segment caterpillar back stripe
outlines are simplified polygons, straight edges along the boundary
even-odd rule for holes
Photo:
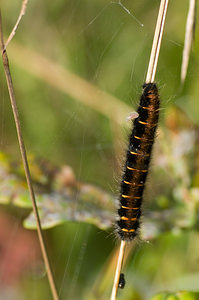
[[[155,135],[159,117],[159,96],[157,87],[155,83],[148,83],[143,85],[143,92],[140,99],[140,103],[137,111],[138,117],[134,119],[132,132],[129,138],[129,145],[126,157],[126,161],[120,189],[120,205],[118,211],[117,231],[119,236],[122,240],[129,241],[135,238],[138,233],[140,222],[142,200],[144,188],[148,172]]]

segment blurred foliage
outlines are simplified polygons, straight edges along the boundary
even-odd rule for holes
[[[30,158],[31,170],[42,216],[51,218],[51,226],[67,220],[64,224],[45,231],[49,254],[55,273],[61,299],[97,299],[102,300],[109,299],[115,267],[116,245],[113,235],[99,228],[108,228],[114,218],[115,210],[112,201],[117,194],[122,162],[124,144],[128,130],[124,120],[122,129],[102,111],[107,107],[93,109],[92,105],[83,103],[80,96],[87,97],[89,92],[75,83],[71,74],[78,76],[99,89],[102,95],[105,92],[114,97],[117,108],[124,115],[124,102],[132,111],[136,108],[147,68],[159,4],[158,0],[122,1],[123,5],[132,13],[130,14],[116,1],[73,1],[69,0],[45,1],[29,1],[26,14],[23,18],[13,40],[8,47],[8,53],[24,136],[28,151],[35,154]],[[188,1],[170,1],[156,79],[160,89],[162,105],[160,124],[145,196],[142,235],[142,240],[150,240],[150,243],[140,242],[135,243],[133,251],[129,252],[128,259],[125,269],[126,286],[118,295],[118,299],[145,300],[162,291],[193,290],[198,289],[199,273],[199,258],[198,254],[199,240],[198,224],[199,198],[199,111],[198,58],[199,44],[197,39],[198,33],[198,24],[196,24],[196,39],[184,87],[180,87],[180,69],[184,39],[185,23],[188,6]],[[2,66],[0,64],[0,87],[1,91],[0,104],[0,134],[1,150],[5,153],[9,153],[9,159],[1,157],[0,190],[1,210],[17,217],[19,223],[26,219],[31,209],[22,167],[16,162],[20,159],[14,123]],[[18,279],[18,284],[0,287],[3,300],[27,299],[34,300],[51,299],[45,272],[35,272]],[[9,34],[16,20],[21,4],[19,0],[1,0],[1,6],[5,36]],[[56,74],[62,74],[60,67],[70,71],[66,86],[71,89],[70,93],[60,87]],[[31,50],[38,55],[37,67],[48,72],[41,76],[31,68]],[[183,293],[174,293],[169,296],[165,293],[162,299],[183,299]],[[53,72],[42,58],[54,62]],[[69,170],[69,182],[65,182],[65,175]],[[73,206],[73,216],[66,211]],[[192,297],[192,293],[184,292],[185,297]],[[63,167],[70,166],[76,175],[70,170]],[[79,212],[83,215],[85,223],[81,219]],[[12,226],[17,229],[17,220]],[[76,92],[80,98],[73,97]],[[143,28],[136,19],[143,23]],[[45,161],[38,158],[45,157]],[[4,263],[0,259],[0,266]]]
[[[65,221],[82,221],[93,224],[102,229],[110,228],[114,220],[112,214],[114,207],[113,197],[101,189],[94,186],[76,181],[75,175],[69,166],[63,166],[61,170],[52,166],[49,162],[36,159],[29,157],[29,161],[32,172],[32,176],[37,194],[37,200],[42,226],[44,229],[49,228],[62,223]],[[6,204],[23,208],[31,209],[32,205],[27,186],[23,173],[23,166],[12,161],[4,154],[0,152],[0,188],[1,192],[0,197],[0,204]],[[25,221],[24,225],[28,228],[36,229],[36,224],[33,212]]]
[[[173,293],[162,293],[151,298],[151,300],[195,300],[199,299],[199,293],[194,292],[190,292],[182,291],[181,292]]]

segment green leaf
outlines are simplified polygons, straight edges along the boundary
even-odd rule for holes
[[[199,292],[184,291],[180,291],[178,292],[172,293],[164,292],[156,295],[149,299],[152,300],[198,300],[199,298]]]
[[[199,298],[199,292],[183,291],[179,291],[181,292],[177,292],[178,298],[180,300],[198,300]]]

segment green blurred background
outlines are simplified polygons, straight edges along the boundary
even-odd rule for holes
[[[122,3],[131,14],[115,1],[78,0],[34,1],[28,3],[26,14],[22,19],[15,36],[7,48],[27,152],[35,156],[44,158],[56,165],[71,165],[78,180],[94,184],[113,194],[117,193],[128,130],[127,113],[136,109],[147,69],[159,4],[158,0],[123,1]],[[164,230],[151,238],[150,243],[140,241],[136,242],[129,256],[125,270],[127,283],[125,289],[119,292],[118,299],[143,300],[162,290],[174,291],[180,289],[197,290],[199,279],[198,189],[199,185],[198,160],[199,90],[199,61],[198,24],[196,23],[195,41],[184,88],[180,84],[180,74],[187,12],[189,1],[170,1],[156,77],[160,92],[162,103],[160,129],[145,197],[145,210],[150,212],[179,207],[173,214],[168,213],[171,223],[166,224]],[[49,254],[53,267],[61,299],[109,299],[113,280],[114,266],[113,258],[118,244],[110,231],[106,232],[88,224],[68,222],[45,232]],[[2,299],[30,300],[51,299],[49,288],[40,257],[36,255],[33,266],[10,281],[2,280]],[[9,154],[16,159],[20,159],[19,148],[2,65],[0,67],[0,134],[1,150]],[[19,0],[1,0],[4,35],[8,36],[17,18],[21,5]],[[21,214],[3,206],[1,206],[2,215],[9,219],[12,234],[17,235],[21,229]],[[181,210],[189,215],[183,225],[174,222],[177,214]],[[3,279],[4,262],[1,257],[0,275]],[[194,140],[184,138],[183,132],[190,136],[194,133]],[[36,238],[33,232],[25,230],[27,236],[33,234],[37,245]],[[93,101],[89,102],[89,95],[94,95]],[[8,235],[8,242],[12,240],[12,235]],[[1,244],[5,243],[3,237]]]

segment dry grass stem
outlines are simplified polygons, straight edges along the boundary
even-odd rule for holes
[[[58,294],[56,288],[49,260],[47,253],[43,235],[37,206],[34,192],[27,158],[25,146],[23,138],[18,111],[15,96],[14,89],[11,76],[7,54],[4,45],[2,25],[1,12],[0,10],[0,35],[2,55],[4,69],[10,98],[13,113],[16,127],[18,140],[22,159],[24,167],[26,179],[33,208],[34,214],[36,219],[38,236],[41,249],[46,269],[49,282],[54,300],[59,300]]]
[[[169,0],[161,0],[158,17],[157,20],[154,36],[151,53],[149,62],[148,69],[145,83],[154,82],[157,66],[160,49],[163,33],[165,21],[167,10]]]
[[[13,29],[10,34],[6,42],[4,48],[5,46],[5,50],[6,49],[8,45],[14,36],[16,32],[17,29],[22,17],[23,17],[23,14],[24,16],[26,11],[28,0],[23,0],[22,3],[21,9],[17,20],[15,25],[14,25]]]
[[[120,248],[119,247],[115,247],[105,263],[94,283],[91,293],[93,294],[91,295],[97,295],[101,298],[104,293],[104,291],[110,288],[110,284],[112,275],[112,271],[115,267],[119,253]],[[135,244],[132,243],[128,245],[125,250],[125,254],[123,262],[122,267],[124,267],[130,255],[135,247]]]
[[[161,0],[158,16],[155,31],[154,36],[151,53],[149,63],[148,69],[146,77],[146,83],[154,82],[156,73],[160,49],[163,33],[165,22],[168,5],[169,0]],[[121,240],[120,252],[118,258],[115,274],[115,277],[111,296],[111,300],[115,300],[116,299],[119,281],[124,255],[125,245],[125,241]]]
[[[195,26],[196,10],[196,0],[190,0],[189,3],[189,10],[188,12],[186,25],[185,38],[183,53],[182,63],[181,70],[181,83],[183,84],[185,80],[187,72],[190,54],[191,52],[191,48],[193,43]]]
[[[111,296],[111,300],[115,300],[116,298],[118,287],[120,276],[121,271],[124,257],[124,253],[126,244],[126,242],[122,240],[121,242],[120,249],[117,261],[117,265],[116,269],[114,282]]]

